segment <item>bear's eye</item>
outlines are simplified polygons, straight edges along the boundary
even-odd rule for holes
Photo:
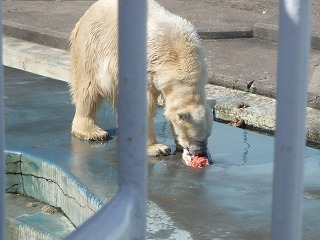
[[[178,118],[177,118],[179,123],[179,121],[188,121],[191,117],[192,116],[188,113],[178,113]]]

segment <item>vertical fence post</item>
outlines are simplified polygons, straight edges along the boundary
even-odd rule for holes
[[[146,213],[147,191],[147,160],[146,151],[147,129],[147,99],[146,95],[147,83],[146,76],[147,72],[146,61],[146,22],[147,0],[119,0],[119,79],[118,102],[118,133],[119,179],[119,190],[116,196],[94,215],[89,219],[74,232],[69,235],[65,240],[85,240],[89,239],[102,240],[119,240],[124,239],[141,240],[146,239]]]
[[[118,109],[118,136],[120,189],[126,191],[132,191],[136,202],[133,215],[135,215],[133,223],[134,234],[136,239],[145,239],[146,235],[146,213],[147,181],[146,133],[147,129],[146,92],[147,87],[146,78],[147,71],[146,66],[146,20],[147,4],[146,0],[119,0],[119,76]]]
[[[5,146],[4,135],[5,135],[4,128],[4,82],[3,71],[2,50],[2,25],[1,23],[0,30],[0,240],[5,240],[6,238],[6,231],[5,227],[6,225],[5,214],[6,214],[5,207],[6,209],[5,202],[5,167],[4,150]],[[2,11],[0,11],[0,20],[2,24]],[[0,4],[0,10],[2,10],[2,1]]]
[[[308,65],[310,52],[311,6],[310,0],[280,0],[280,21],[278,55],[277,108],[277,117],[275,139],[275,150],[273,188],[272,229],[272,240],[296,240],[301,239],[302,233],[302,210],[303,188],[304,154],[306,129],[305,131],[306,117]]]

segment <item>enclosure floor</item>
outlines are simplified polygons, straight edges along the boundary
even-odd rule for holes
[[[186,166],[181,159],[181,152],[167,157],[150,157],[148,164],[148,190],[149,194],[148,209],[148,239],[226,239],[231,240],[270,239],[271,205],[274,138],[219,123],[214,123],[212,135],[209,140],[209,150],[215,163],[208,168],[196,169]],[[113,138],[106,142],[93,142],[83,141],[71,136],[70,129],[75,107],[71,103],[67,84],[61,81],[49,80],[45,77],[39,76],[10,68],[5,68],[5,87],[6,149],[26,153],[56,164],[73,175],[102,201],[108,201],[117,191],[118,182],[116,118],[114,113],[106,103],[99,113],[98,121],[102,127],[108,131]],[[320,239],[319,223],[320,219],[320,150],[305,147],[305,166],[304,216],[303,239]],[[155,121],[159,142],[167,144],[174,149],[173,140],[168,131],[168,125],[159,109]]]

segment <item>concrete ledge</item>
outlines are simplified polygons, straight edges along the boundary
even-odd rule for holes
[[[253,31],[252,27],[238,27],[230,28],[224,27],[222,28],[197,28],[197,32],[199,35],[201,39],[225,39],[244,38],[252,38],[253,36]]]
[[[203,43],[206,53],[209,76],[209,83],[216,85],[249,92],[263,96],[274,98],[276,94],[277,68],[277,58],[278,48],[277,44],[255,38],[250,39],[213,40],[204,40]],[[310,55],[309,70],[309,76],[310,80],[309,85],[308,106],[320,110],[319,74],[320,52],[316,50],[312,50]]]
[[[41,29],[41,32],[38,28],[18,23],[13,23],[9,21],[3,20],[3,31],[6,36],[28,41],[47,46],[60,49],[67,50],[69,49],[69,35],[58,32],[51,30]]]
[[[70,61],[69,52],[62,50],[48,47],[34,43],[30,42],[26,42],[15,38],[7,37],[3,37],[3,61],[4,65],[41,75],[60,80],[66,81],[68,82],[70,78]]]
[[[11,218],[7,219],[6,224],[7,238],[10,239],[28,240],[32,239],[43,240],[58,240],[63,238],[57,238],[53,235],[49,233],[45,233],[39,230],[28,225]]]
[[[219,120],[228,121],[232,121],[234,118],[239,117],[243,119],[247,127],[264,131],[271,133],[274,133],[276,120],[276,100],[268,97],[265,97],[247,92],[240,91],[212,85],[207,85],[206,88],[208,96],[216,100],[215,111],[215,117]],[[307,139],[310,144],[320,144],[320,131],[319,124],[320,110],[307,107]],[[249,107],[239,108],[239,103],[243,103]]]
[[[61,209],[75,226],[78,226],[95,213],[103,204],[100,200],[93,195],[86,187],[79,183],[77,179],[63,169],[43,159],[39,159],[23,153],[11,152],[5,152],[6,166],[6,192],[13,193],[17,193],[32,197],[40,201]]]
[[[278,25],[263,23],[261,22],[257,22],[253,27],[253,36],[256,38],[268,41],[276,42],[277,44],[278,40],[278,31],[279,29]]]
[[[47,240],[62,239],[75,229],[67,217],[58,209],[41,202],[35,199],[18,194],[6,193],[7,207],[7,239],[14,239],[25,240],[36,239]]]
[[[84,186],[78,182],[78,180],[65,170],[44,159],[39,159],[24,153],[6,151],[5,155],[6,165],[6,192],[11,193],[20,194],[31,197],[48,204],[61,210],[76,228],[101,208],[104,203],[97,198]],[[168,236],[168,239],[192,239],[187,231],[175,227],[171,218],[152,201],[148,201],[147,210],[147,233],[151,236]],[[51,235],[34,226],[27,225],[17,219],[7,219],[11,236],[19,236],[19,239],[28,240],[32,239],[51,240],[56,240],[61,238]],[[164,239],[156,237],[150,239]],[[69,228],[70,231],[74,228]]]
[[[227,71],[220,73],[214,73],[213,68],[209,66],[210,82],[207,86],[208,96],[217,100],[216,113],[219,118],[225,121],[229,121],[237,116],[243,118],[247,125],[263,130],[270,131],[274,131],[275,127],[275,106],[276,102],[274,85],[267,82],[265,84],[263,79],[256,79],[253,84],[249,85],[248,79],[244,79],[236,78],[232,75],[228,75]],[[42,45],[22,41],[14,38],[4,37],[4,47],[3,56],[5,65],[52,78],[64,81],[69,82],[70,78],[70,63],[69,54],[67,51],[46,47]],[[317,109],[308,108],[308,123],[307,127],[308,131],[308,141],[318,143],[320,142],[320,129],[319,129],[320,113],[319,106],[320,100],[315,93],[310,92],[309,97],[309,107],[314,107]],[[312,86],[318,86],[319,66],[313,66]],[[247,109],[236,109],[236,103],[246,101],[251,107]],[[205,47],[209,50],[214,47],[220,47],[211,44],[205,43]],[[252,47],[257,40],[252,39],[248,44]],[[271,50],[266,46],[262,53]],[[211,84],[222,85],[223,87],[216,86]],[[317,57],[313,62],[317,64]],[[262,96],[267,94],[268,97]],[[232,90],[235,88],[240,90]],[[211,61],[209,56],[209,62]]]
[[[256,23],[253,27],[253,37],[256,38],[263,40],[275,42],[277,43],[278,41],[278,35],[279,27],[277,22],[272,24],[270,20],[266,22],[260,22]],[[316,50],[320,50],[320,33],[317,31],[313,31],[311,37],[311,47]],[[273,23],[276,20],[272,20]]]

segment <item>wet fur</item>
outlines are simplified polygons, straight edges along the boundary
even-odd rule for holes
[[[167,155],[169,150],[167,146],[157,143],[153,119],[157,103],[158,96],[162,94],[165,101],[164,114],[171,122],[173,132],[182,147],[187,147],[195,142],[205,140],[211,134],[212,120],[212,111],[206,100],[205,87],[208,78],[203,48],[194,28],[188,21],[167,11],[153,0],[148,0],[148,19],[147,26],[148,36],[147,40],[148,80],[148,151],[148,155]],[[116,110],[117,104],[118,80],[118,71],[117,62],[118,58],[117,25],[117,0],[100,0],[92,5],[75,26],[70,39],[71,46],[72,78],[70,84],[70,90],[73,101],[76,107],[76,111],[72,125],[72,133],[79,138],[90,140],[103,140],[107,138],[107,133],[96,124],[96,115],[104,98],[107,99]]]

